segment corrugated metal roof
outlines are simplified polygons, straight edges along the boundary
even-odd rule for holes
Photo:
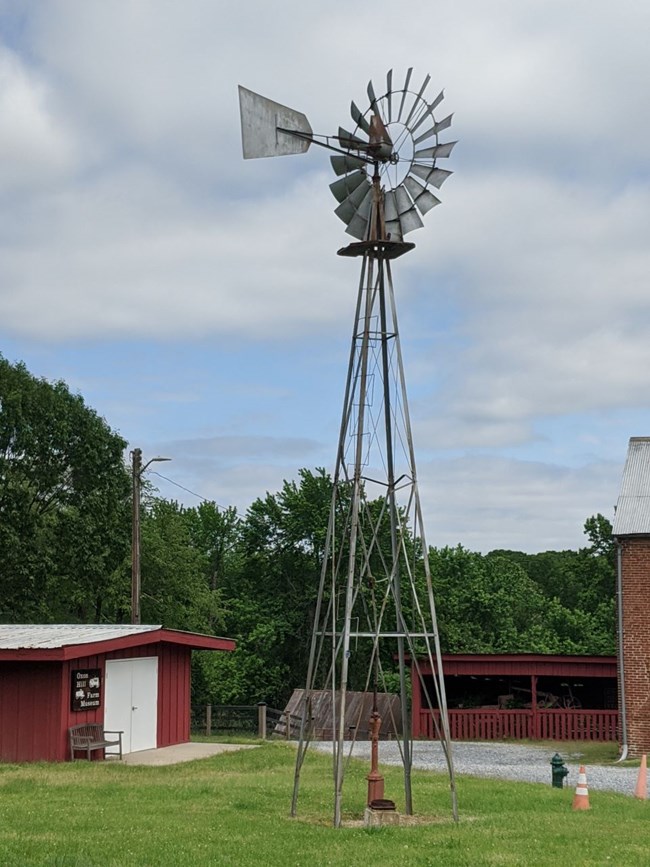
[[[45,624],[41,625],[19,624],[0,625],[0,649],[12,650],[17,649],[53,649],[71,645],[91,643],[99,641],[107,641],[118,638],[145,633],[161,629],[161,625],[114,625],[110,624],[94,625],[68,624]]]
[[[617,536],[650,534],[650,437],[632,437],[630,441],[613,526],[613,535]]]

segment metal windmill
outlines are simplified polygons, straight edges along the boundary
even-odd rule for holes
[[[367,89],[369,106],[365,112],[351,102],[352,131],[341,127],[335,136],[315,135],[305,115],[239,86],[243,154],[246,159],[303,153],[314,143],[334,152],[330,161],[338,179],[329,186],[339,204],[335,211],[356,240],[337,254],[362,259],[335,470],[329,524],[316,605],[296,764],[292,812],[296,814],[302,765],[312,734],[312,694],[319,689],[331,690],[334,780],[334,826],[341,825],[343,788],[350,732],[346,720],[346,698],[352,676],[359,677],[359,659],[365,671],[364,690],[385,685],[381,651],[397,656],[402,723],[401,752],[404,770],[405,812],[413,812],[411,785],[412,746],[408,707],[407,663],[422,681],[419,660],[426,659],[433,674],[431,690],[425,690],[449,772],[453,816],[458,815],[438,629],[419,494],[390,263],[416,246],[403,240],[406,234],[423,226],[421,216],[441,202],[430,188],[438,189],[451,173],[437,164],[449,156],[456,142],[441,142],[439,135],[451,125],[451,115],[438,119],[433,115],[443,99],[442,91],[430,103],[425,95],[431,77],[412,90],[412,69],[408,69],[403,86],[394,86],[392,69],[387,75],[385,88],[378,92],[371,81]]]

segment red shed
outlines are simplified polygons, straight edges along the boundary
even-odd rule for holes
[[[233,640],[167,629],[153,625],[0,625],[0,761],[11,762],[39,761],[63,761],[69,759],[68,728],[79,723],[101,723],[105,729],[123,731],[123,751],[127,753],[189,741],[191,650],[196,649],[231,651],[236,648]]]

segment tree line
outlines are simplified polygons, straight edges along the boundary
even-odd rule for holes
[[[191,508],[161,497],[150,487],[143,496],[141,522],[142,622],[231,637],[238,641],[234,654],[194,654],[193,701],[197,703],[252,703],[263,700],[279,708],[304,680],[332,492],[332,478],[322,469],[301,469],[296,481],[285,481],[280,491],[256,499],[243,516],[208,501]],[[5,622],[130,622],[131,471],[123,462],[127,443],[78,395],[72,394],[63,382],[52,383],[32,376],[22,364],[11,364],[0,355],[0,621]],[[484,555],[459,546],[428,549],[442,646],[445,652],[513,652],[611,654],[615,653],[615,557],[609,521],[599,514],[585,521],[586,546],[577,551],[547,551],[536,555],[499,549]],[[393,662],[389,653],[383,663],[389,675]]]

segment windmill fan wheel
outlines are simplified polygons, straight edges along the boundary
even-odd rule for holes
[[[373,189],[368,170],[379,171],[384,201],[385,234],[393,241],[403,241],[405,234],[423,226],[421,217],[441,202],[430,188],[439,189],[452,172],[438,166],[438,161],[449,157],[456,142],[442,142],[438,136],[451,126],[452,114],[437,120],[433,114],[445,97],[442,90],[430,103],[425,94],[431,78],[428,74],[419,89],[411,89],[412,68],[407,71],[403,87],[393,87],[393,70],[387,73],[385,93],[377,95],[372,80],[367,87],[369,106],[364,113],[352,101],[350,112],[355,125],[352,131],[339,126],[338,139],[340,147],[347,153],[331,156],[331,164],[338,179],[329,186],[339,204],[335,212],[346,225],[346,232],[359,240],[367,240],[373,200]]]

